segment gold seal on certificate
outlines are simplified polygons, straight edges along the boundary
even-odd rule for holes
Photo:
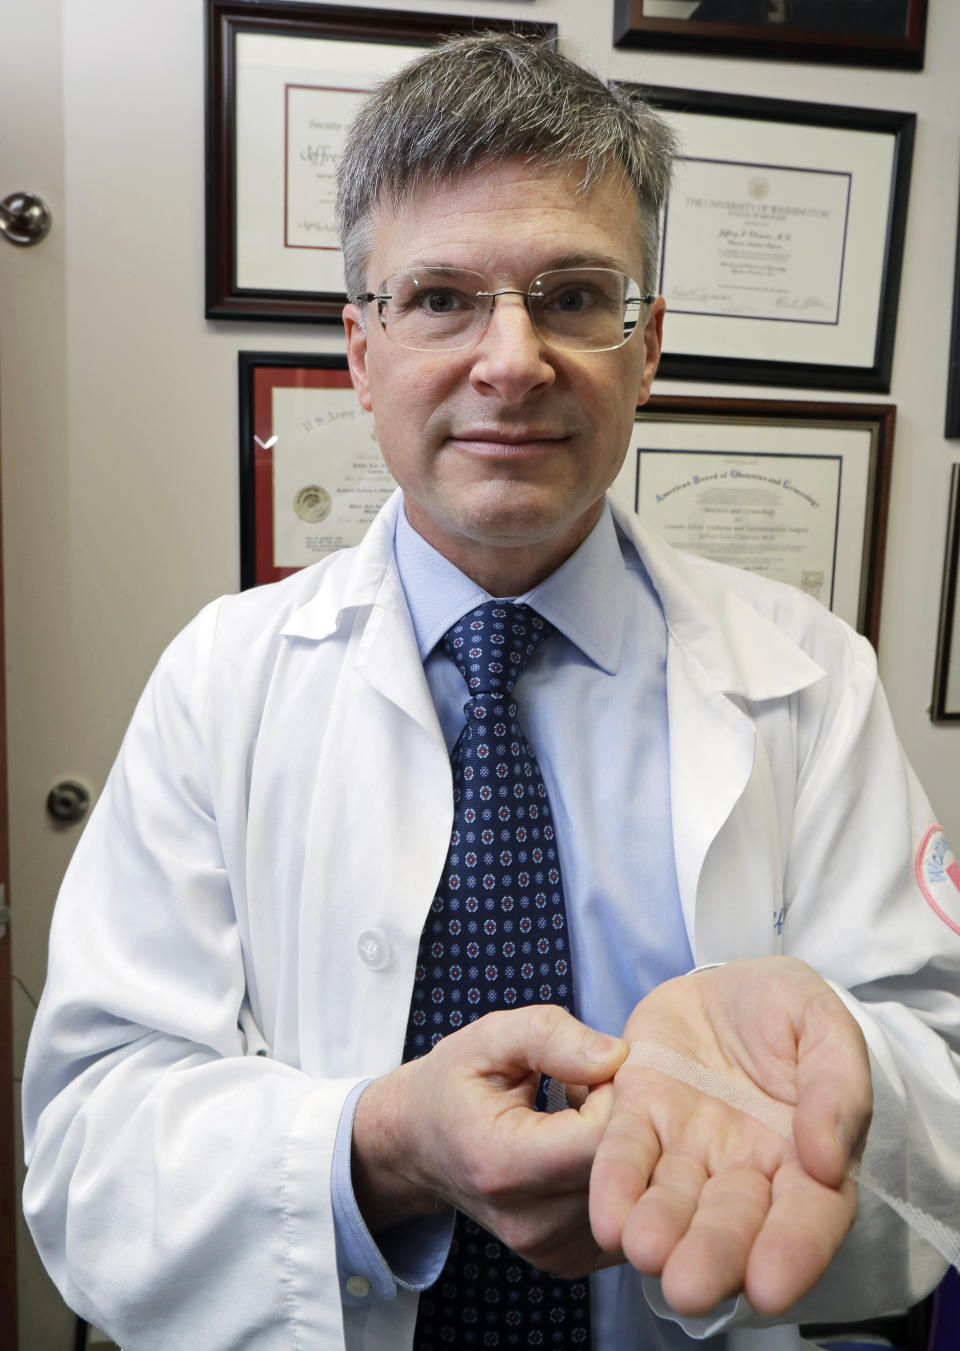
[[[359,407],[353,389],[274,388],[272,425],[278,440],[273,450],[273,565],[279,568],[304,566],[339,549],[359,543],[367,527],[395,486],[380,454],[374,431],[372,415]],[[322,473],[324,486],[318,484]]]
[[[294,496],[293,505],[295,514],[302,520],[308,523],[317,523],[324,520],[330,513],[332,502],[330,495],[325,489],[317,485],[309,485],[300,489]]]

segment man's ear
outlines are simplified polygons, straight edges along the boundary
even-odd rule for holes
[[[346,334],[348,364],[350,375],[361,405],[367,411],[372,411],[372,405],[367,364],[367,333],[363,314],[360,307],[354,303],[349,303],[343,309],[342,316]]]
[[[645,351],[644,364],[637,406],[643,405],[649,399],[653,380],[658,366],[662,344],[662,330],[665,311],[665,299],[659,295],[651,305],[643,336]]]

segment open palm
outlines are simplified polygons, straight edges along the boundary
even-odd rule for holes
[[[611,1116],[595,1158],[590,1185],[590,1217],[595,1239],[606,1252],[621,1251],[638,1270],[661,1276],[664,1296],[679,1313],[696,1316],[743,1290],[759,1313],[781,1315],[820,1278],[840,1245],[856,1214],[856,1187],[846,1174],[849,1162],[863,1150],[872,1102],[867,1054],[859,1028],[838,997],[812,969],[795,959],[779,957],[742,961],[690,974],[656,988],[636,1007],[623,1034],[628,1042],[659,1045],[722,1076],[731,1086],[762,1096],[773,1109],[793,1108],[793,1140],[716,1097],[658,1070],[628,1060],[615,1075]]]

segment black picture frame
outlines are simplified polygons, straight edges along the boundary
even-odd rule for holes
[[[958,209],[958,228],[955,261],[953,299],[945,426],[945,436],[949,439],[960,438],[960,209]]]
[[[557,25],[549,22],[418,13],[335,4],[318,5],[289,0],[206,0],[206,318],[211,319],[298,321],[338,321],[346,296],[338,290],[315,290],[274,284],[243,286],[237,281],[237,166],[242,147],[238,146],[236,45],[238,36],[252,34],[267,38],[295,38],[424,47],[454,35],[485,29],[514,32],[542,40],[556,41]],[[277,122],[282,125],[283,113],[278,109]]]
[[[767,356],[778,347],[775,323],[752,330],[753,346],[766,355],[739,356],[730,335],[715,336],[708,351],[683,341],[682,324],[669,294],[660,373],[665,378],[856,391],[875,394],[888,394],[890,387],[916,123],[914,112],[764,98],[698,90],[617,82],[620,87],[648,100],[680,128],[682,147],[690,163],[726,165],[725,153],[737,154],[730,167],[820,174],[816,156],[822,153],[822,130],[848,135],[849,160],[845,176],[831,168],[829,175],[851,179],[850,200],[861,203],[844,218],[844,265],[837,293],[837,322],[846,323],[866,355],[860,361],[816,359],[822,347],[811,326],[808,358]],[[867,280],[876,304],[862,322],[845,321],[843,307],[850,270],[865,254],[856,247],[856,229],[869,231],[878,271]],[[867,192],[852,195],[854,174],[865,182],[862,151],[882,149],[889,162],[889,178],[879,173]],[[779,164],[751,163],[750,139],[767,137],[772,128],[785,147]],[[661,271],[666,257],[672,195],[679,190],[676,185],[667,201]],[[725,141],[736,151],[712,150]],[[680,343],[670,346],[679,331]]]
[[[960,613],[957,606],[958,576],[960,572],[960,464],[954,463],[952,467],[949,495],[949,506],[935,665],[934,684],[930,718],[936,723],[960,723]]]
[[[840,510],[836,524],[837,536],[846,557],[844,590],[848,600],[833,607],[876,647],[879,637],[886,539],[897,410],[894,404],[655,394],[636,412],[636,437],[612,494],[625,508],[640,509],[640,474],[644,454],[651,454],[656,425],[672,424],[677,428],[674,440],[685,449],[671,452],[682,456],[689,452],[712,458],[758,457],[772,464],[798,454],[811,459],[839,454],[844,463],[841,494],[852,492],[851,503],[862,503],[862,507]],[[840,450],[833,437],[852,428],[869,433],[868,451],[854,455],[852,446]],[[717,492],[705,479],[705,491]]]
[[[616,0],[614,16],[614,46],[664,49],[717,55],[922,70],[924,58],[928,0],[902,0],[904,10],[902,28],[898,22],[891,31],[889,22],[878,23],[872,31],[861,26],[867,11],[859,16],[860,22],[842,26],[824,26],[822,16],[809,24],[756,22],[750,10],[759,8],[760,0],[728,1],[725,17],[668,17],[651,15],[651,0]],[[837,0],[831,0],[834,25],[837,21]],[[878,16],[889,12],[877,9]]]

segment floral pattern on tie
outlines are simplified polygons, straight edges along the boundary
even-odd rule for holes
[[[443,647],[465,680],[470,695],[464,706],[466,725],[453,750],[454,819],[447,861],[421,937],[404,1056],[406,1061],[427,1053],[441,1038],[490,1011],[534,1003],[557,1003],[573,1012],[572,984],[563,892],[552,817],[540,768],[519,724],[513,687],[532,655],[554,628],[528,606],[493,600],[468,613],[443,636]],[[458,1213],[450,1257],[436,1284],[421,1296],[414,1351],[443,1351],[450,1348],[584,1348],[589,1344],[587,1281],[568,1282],[533,1268],[475,1222]],[[541,1086],[537,1106],[546,1106],[546,1084]]]

